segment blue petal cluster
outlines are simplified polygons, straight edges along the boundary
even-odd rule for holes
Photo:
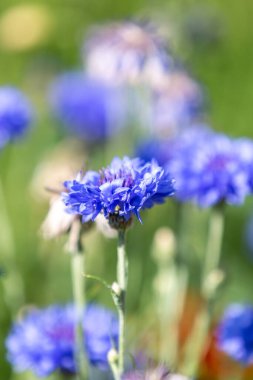
[[[244,139],[242,140],[232,139],[227,136],[215,133],[208,129],[201,129],[195,128],[186,131],[175,138],[164,141],[150,142],[145,142],[146,147],[139,147],[138,153],[146,159],[150,159],[147,152],[151,152],[152,156],[172,174],[176,181],[176,197],[181,201],[192,201],[203,207],[207,207],[212,206],[221,202],[226,202],[230,204],[238,204],[242,203],[247,195],[252,192],[253,186],[253,145],[252,141]],[[150,150],[146,149],[150,143]]]
[[[126,108],[124,93],[118,88],[113,87],[101,82],[87,78],[82,73],[74,72],[70,72],[61,75],[52,83],[49,94],[49,100],[51,104],[53,112],[58,120],[72,133],[77,135],[80,138],[91,142],[96,141],[103,140],[111,136],[122,128],[124,124]]]
[[[221,320],[217,330],[217,340],[219,349],[225,353],[230,357],[236,361],[246,366],[253,363],[253,305],[231,304],[226,310]]]
[[[51,373],[57,370],[68,373],[75,373],[76,369],[74,355],[74,339],[75,309],[73,305],[67,305],[63,306],[55,305],[43,310],[36,310],[32,311],[22,320],[15,323],[6,341],[8,359],[16,371],[20,372],[28,370],[32,371],[39,377],[47,376]],[[118,338],[118,322],[116,316],[108,310],[95,304],[92,304],[87,307],[84,317],[83,326],[84,326],[86,350],[88,359],[91,364],[101,369],[107,369],[107,353],[113,345],[117,346]]]
[[[174,195],[174,183],[167,171],[160,167],[155,161],[144,163],[137,158],[133,159],[126,157],[122,159],[114,158],[110,166],[98,172],[87,172],[83,178],[80,174],[76,180],[65,182],[65,187],[69,191],[63,194],[63,200],[70,212],[81,215],[84,223],[95,219],[97,215],[102,211],[107,219],[111,215],[120,215],[127,221],[133,213],[140,219],[140,209],[150,208],[157,203],[163,203],[166,198]]]
[[[23,136],[29,125],[32,119],[32,110],[31,106],[29,102],[26,98],[21,91],[13,87],[5,86],[0,88],[0,148],[4,147],[6,144]]]

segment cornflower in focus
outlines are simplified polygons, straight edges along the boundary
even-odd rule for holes
[[[0,89],[0,148],[2,148],[7,144],[22,137],[25,133],[28,127],[32,120],[32,110],[31,106],[29,102],[22,92],[15,88],[10,86],[2,86]]]
[[[140,211],[146,208],[150,208],[157,203],[159,204],[164,202],[166,198],[174,195],[174,182],[167,171],[160,167],[155,161],[144,163],[137,158],[131,159],[125,156],[122,160],[118,158],[114,158],[112,162],[107,168],[103,169],[99,172],[87,172],[83,177],[80,173],[75,181],[66,181],[65,185],[67,192],[63,194],[63,199],[69,212],[82,215],[83,222],[94,220],[101,211],[107,219],[109,217],[109,223],[116,228],[118,228],[117,223],[130,221],[134,213],[140,221]]]
[[[155,33],[154,29],[147,25],[143,25],[132,22],[127,22],[123,23],[114,23],[93,30],[88,37],[83,50],[86,69],[89,75],[112,83],[127,83],[134,84],[142,82],[150,84],[160,82],[166,72],[174,66],[174,61],[171,57],[166,48],[166,43]]]
[[[252,305],[232,304],[226,309],[217,329],[217,340],[218,348],[225,353],[231,358],[236,361],[246,366],[253,364],[253,309]]]
[[[76,372],[74,349],[74,339],[75,309],[73,305],[69,305],[63,306],[55,305],[42,310],[33,310],[23,319],[15,323],[6,341],[7,355],[9,361],[17,372],[22,372],[28,370],[32,371],[39,377],[47,376],[56,371],[72,374]],[[91,304],[86,308],[83,323],[85,338],[85,347],[90,364],[104,370],[108,368],[107,361],[107,353],[114,345],[117,346],[118,338],[118,324],[117,317],[110,311],[96,304]]]
[[[121,89],[108,85],[97,80],[87,78],[81,73],[75,72],[71,72],[60,75],[52,84],[50,89],[49,98],[53,112],[57,119],[67,128],[69,132],[86,141],[91,142],[102,141],[112,136],[124,126],[126,113],[124,94]]]

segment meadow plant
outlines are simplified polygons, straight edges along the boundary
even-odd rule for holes
[[[31,310],[14,324],[6,341],[7,357],[16,372],[31,371],[39,378],[51,375],[73,376],[80,380],[90,379],[89,365],[104,370],[116,380],[176,380],[199,379],[201,359],[207,344],[215,306],[226,273],[220,269],[226,208],[230,205],[242,205],[253,189],[253,142],[245,138],[233,138],[215,131],[205,125],[205,98],[202,87],[179,64],[166,46],[166,41],[149,25],[127,21],[115,23],[91,30],[84,43],[83,54],[86,72],[67,72],[57,77],[49,89],[49,102],[54,115],[68,131],[90,147],[98,143],[99,148],[115,135],[121,136],[128,117],[124,91],[131,87],[145,89],[137,94],[144,97],[145,110],[138,109],[140,121],[146,111],[150,116],[152,138],[139,143],[136,158],[114,158],[110,165],[98,171],[84,171],[64,182],[64,189],[56,189],[48,215],[42,227],[43,237],[52,239],[67,234],[66,250],[70,253],[73,296],[73,303],[63,306],[55,305],[39,310]],[[128,259],[126,251],[126,234],[136,218],[142,224],[142,211],[163,203],[170,197],[176,206],[173,216],[174,232],[167,226],[158,229],[153,239],[152,257],[157,269],[153,284],[156,299],[150,310],[157,313],[159,320],[155,327],[159,331],[154,365],[131,370],[126,359],[126,308],[128,280]],[[229,306],[217,327],[216,336],[218,349],[244,367],[253,363],[253,308],[248,305],[233,304]],[[88,274],[86,269],[83,242],[83,236],[93,225],[96,220],[107,226],[107,237],[118,236],[116,280],[109,286],[104,280]],[[203,253],[198,263],[198,292],[200,306],[186,337],[182,343],[181,328],[192,269],[185,237],[190,224],[194,225],[194,214],[186,213],[197,208],[205,210],[208,218]],[[33,112],[29,103],[20,91],[10,87],[0,87],[0,149],[23,136],[31,121]],[[95,304],[88,304],[84,278],[99,279],[110,291],[119,316]],[[19,292],[18,279],[13,264],[12,271]],[[9,303],[18,303],[8,292]],[[89,149],[90,161],[94,159],[94,150]]]
[[[126,299],[128,272],[128,265],[125,247],[125,237],[126,231],[132,223],[132,219],[135,214],[141,222],[140,211],[143,209],[152,207],[156,204],[163,203],[166,199],[174,194],[173,181],[168,173],[163,169],[154,161],[145,164],[137,158],[133,159],[125,157],[123,159],[115,158],[110,165],[99,172],[88,172],[83,176],[79,175],[77,179],[73,181],[66,181],[65,186],[68,191],[63,194],[63,199],[69,212],[83,216],[81,220],[85,223],[96,218],[101,211],[107,219],[110,226],[118,231],[118,247],[117,251],[118,255],[117,266],[117,282],[112,285],[112,293],[119,316],[119,349],[118,354],[111,361],[111,366],[114,374],[115,380],[121,380],[125,367],[124,363],[125,335],[125,321]]]

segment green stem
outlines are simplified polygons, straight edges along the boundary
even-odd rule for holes
[[[15,249],[14,238],[11,224],[10,222],[6,204],[5,193],[3,185],[0,179],[0,205],[1,209],[0,218],[1,242],[1,252],[3,255],[4,264],[7,271],[6,276],[1,280],[3,287],[5,301],[12,315],[14,315],[19,307],[24,303],[25,296],[24,295],[24,286],[22,277],[18,269],[16,261],[15,253]]]
[[[72,281],[73,295],[76,313],[75,338],[75,350],[78,373],[77,377],[79,380],[83,380],[87,379],[88,366],[86,359],[84,335],[83,326],[83,320],[85,308],[85,278],[84,274],[85,262],[85,258],[81,242],[81,221],[77,218],[73,223],[71,229],[69,237],[68,246],[68,250],[71,254],[71,263]]]
[[[121,378],[124,372],[124,357],[125,335],[125,305],[127,285],[128,273],[128,266],[126,253],[125,248],[125,231],[121,229],[118,233],[117,261],[117,281],[119,285],[121,293],[120,303],[118,307],[119,321],[119,355],[118,364],[119,378]]]
[[[221,282],[218,271],[221,253],[222,242],[224,226],[224,204],[220,204],[213,207],[210,215],[206,249],[202,276],[201,291],[203,297],[206,303],[203,307],[196,319],[191,333],[186,344],[185,351],[185,356],[183,364],[180,369],[182,373],[192,377],[196,377],[201,357],[211,321],[215,297],[219,286]]]
[[[176,202],[176,233],[177,241],[175,262],[177,274],[177,308],[175,313],[174,326],[175,324],[174,343],[174,362],[175,366],[177,365],[179,352],[179,334],[180,336],[179,327],[179,323],[182,317],[183,312],[188,288],[189,276],[189,265],[187,265],[186,252],[186,235],[187,231],[186,227],[187,221],[187,206],[180,202]]]
[[[207,242],[203,272],[202,279],[202,292],[204,292],[206,283],[210,274],[213,270],[218,269],[220,261],[221,252],[223,235],[224,229],[224,204],[219,204],[212,208],[210,217],[209,222],[209,229],[208,233]]]

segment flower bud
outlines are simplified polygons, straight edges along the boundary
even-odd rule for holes
[[[112,365],[116,363],[117,363],[118,359],[118,353],[115,348],[111,348],[108,353],[107,356],[108,362]]]
[[[119,297],[121,294],[121,289],[118,283],[117,282],[113,282],[112,286],[111,287],[112,291],[116,294],[115,295]]]
[[[52,199],[49,211],[41,227],[41,231],[42,235],[45,239],[51,239],[59,236],[67,232],[70,228],[73,222],[76,217],[74,214],[70,214],[65,211],[66,207],[63,202],[61,198],[57,196]]]

